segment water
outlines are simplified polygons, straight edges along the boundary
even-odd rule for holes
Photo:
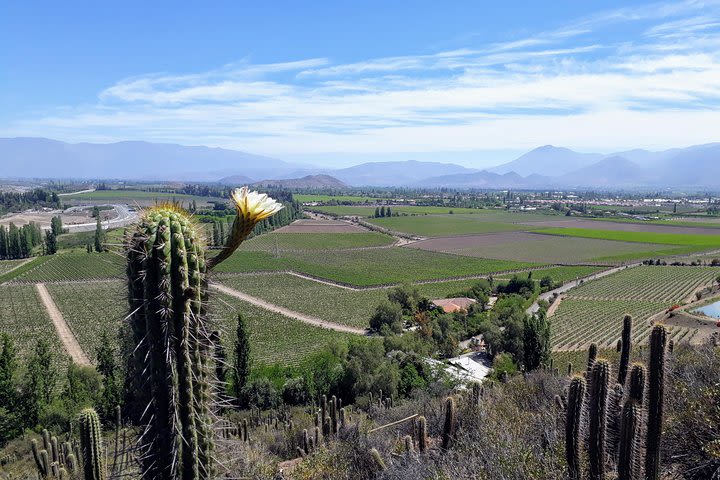
[[[720,301],[718,301],[713,303],[699,308],[695,310],[695,311],[703,314],[707,316],[715,318],[720,319]]]

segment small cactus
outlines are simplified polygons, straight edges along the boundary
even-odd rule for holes
[[[412,437],[409,435],[405,435],[403,438],[403,443],[405,452],[409,454],[410,454],[414,451]]]
[[[32,439],[31,444],[31,448],[34,459],[39,473],[42,478],[47,477],[48,473],[48,464],[43,460],[43,456],[41,455],[41,451],[38,447],[38,443],[36,439]],[[47,450],[41,450],[46,452],[46,459],[47,457]]]
[[[421,453],[425,453],[427,449],[427,428],[426,419],[423,415],[417,418],[418,436],[418,448]]]
[[[580,448],[582,441],[580,437],[583,406],[583,401],[586,390],[586,380],[580,376],[576,376],[571,381],[568,394],[568,399],[566,411],[565,434],[565,447],[568,469],[568,477],[572,480],[578,480],[581,474],[580,457]]]
[[[621,385],[625,385],[626,376],[627,376],[631,350],[632,334],[632,318],[630,315],[626,315],[623,320],[623,324],[621,344],[621,352],[620,361],[618,369],[618,378],[617,382]]]
[[[618,480],[632,480],[637,478],[637,472],[639,468],[639,461],[638,457],[639,449],[639,434],[641,425],[640,408],[634,399],[629,399],[622,408],[619,444],[619,452],[617,466]]]
[[[369,452],[374,465],[376,471],[380,472],[386,470],[386,465],[379,452],[376,448],[371,448]]]
[[[660,476],[660,447],[662,428],[664,404],[664,389],[665,359],[667,339],[667,329],[661,325],[657,325],[651,330],[650,345],[650,353],[648,387],[646,455],[645,462],[645,475],[648,480],[658,480]]]
[[[454,399],[451,397],[447,397],[445,404],[445,419],[442,437],[442,449],[445,450],[449,449],[452,443],[455,432],[456,422],[456,407]]]
[[[83,457],[84,475],[86,480],[105,480],[106,474],[104,464],[104,457],[101,444],[102,433],[99,418],[94,409],[89,408],[82,411],[79,418],[80,436],[81,449]]]
[[[610,366],[607,361],[602,359],[595,362],[591,371],[588,412],[589,422],[588,454],[590,466],[589,475],[590,480],[603,480],[605,476],[605,453],[607,424],[608,394],[610,371]]]

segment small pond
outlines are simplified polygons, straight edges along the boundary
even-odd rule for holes
[[[696,309],[695,312],[703,314],[709,317],[720,319],[720,301],[715,302]]]

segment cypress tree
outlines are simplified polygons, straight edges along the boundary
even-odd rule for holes
[[[249,334],[246,322],[242,315],[238,314],[235,345],[235,357],[233,373],[233,392],[239,406],[241,399],[241,393],[246,384],[250,374],[250,351]]]
[[[102,227],[99,212],[96,219],[96,227],[94,241],[94,245],[95,251],[99,253],[103,251],[104,233]]]
[[[523,342],[524,364],[526,371],[531,371],[536,369],[547,362],[550,352],[550,326],[545,313],[541,312],[531,316],[527,316],[524,321],[523,338]]]

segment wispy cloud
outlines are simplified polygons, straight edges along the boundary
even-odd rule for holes
[[[524,38],[426,54],[386,57],[339,64],[323,57],[274,64],[255,64],[246,59],[205,72],[182,74],[153,74],[121,80],[99,93],[96,105],[71,107],[15,122],[6,129],[12,134],[50,136],[72,140],[142,139],[223,146],[276,155],[351,152],[373,153],[474,151],[527,148],[547,143],[606,150],[640,146],[657,148],[718,140],[717,126],[720,122],[720,36],[720,5],[686,1],[604,11]]]

